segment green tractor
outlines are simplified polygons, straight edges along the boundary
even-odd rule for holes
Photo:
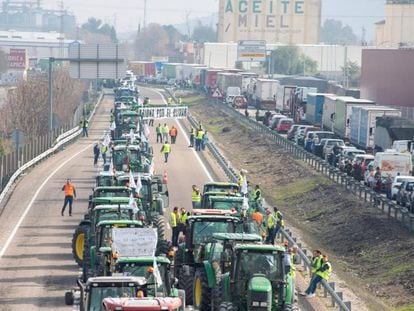
[[[112,248],[112,228],[144,228],[143,222],[138,220],[104,220],[106,221],[101,221],[96,224],[94,234],[89,234],[84,241],[84,253],[82,265],[83,271],[83,281],[85,282],[89,277],[96,276],[107,276],[111,274],[111,266],[115,258]]]
[[[147,281],[147,287],[143,297],[180,297],[183,302],[183,311],[185,307],[185,292],[176,288],[178,280],[172,277],[170,272],[171,268],[171,263],[169,259],[165,257],[157,257],[144,256],[140,257],[122,257],[117,260],[114,267],[114,274],[118,273],[126,276],[145,277]],[[156,284],[156,279],[154,265],[156,263],[162,284]]]
[[[143,154],[140,145],[118,145],[113,148],[112,152],[112,156],[114,168],[116,172],[129,172],[152,173],[153,165],[153,156],[147,157]]]
[[[240,193],[240,188],[238,184],[237,183],[221,182],[207,182],[209,183],[205,183],[203,189],[203,193],[211,192],[228,193]]]
[[[175,254],[174,261],[175,273],[175,277],[179,280],[178,287],[185,290],[186,294],[186,304],[193,304],[193,282],[196,269],[202,266],[205,259],[205,246],[212,237],[214,233],[229,233],[244,232],[248,233],[249,228],[245,226],[243,220],[239,217],[232,216],[233,212],[220,210],[194,210],[193,215],[188,217],[188,223],[185,242],[180,244]]]
[[[103,220],[138,220],[138,215],[134,213],[132,208],[127,204],[118,202],[118,204],[111,204],[97,205],[94,209],[89,209],[87,214],[85,214],[83,219],[75,230],[72,240],[72,252],[75,260],[81,268],[82,267],[83,261],[85,243],[85,239],[94,234],[94,230],[91,228],[95,228],[97,223]]]
[[[213,297],[213,305],[218,306],[220,311],[239,310],[254,311],[258,310],[269,311],[286,311],[295,309],[295,294],[292,276],[286,272],[283,262],[285,251],[283,247],[267,245],[253,244],[236,244],[234,247],[231,269],[222,275],[218,285],[218,289]]]
[[[112,276],[110,277],[97,277],[89,278],[85,283],[78,279],[77,283],[78,287],[69,292],[65,293],[65,304],[73,306],[76,296],[79,296],[80,306],[80,311],[102,311],[102,301],[107,297],[137,297],[138,292],[142,291],[147,282],[145,278],[141,277],[121,276]]]
[[[211,208],[210,199],[212,197],[232,198],[241,198],[242,200],[242,195],[241,197],[240,193],[234,192],[226,192],[214,191],[210,191],[208,192],[204,192],[202,196],[200,208],[204,209],[208,209]]]
[[[218,299],[214,299],[214,297],[222,297],[220,292],[222,289],[218,286],[222,275],[231,271],[233,254],[234,254],[234,245],[242,243],[261,243],[262,239],[259,235],[242,233],[215,233],[205,247],[205,260],[203,261],[203,265],[199,266],[195,272],[193,293],[194,301],[194,307],[201,311],[218,310],[218,305],[213,305]]]

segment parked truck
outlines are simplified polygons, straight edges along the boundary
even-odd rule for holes
[[[334,96],[333,94],[325,93],[308,93],[307,98],[306,121],[311,124],[321,126],[322,124],[323,109],[324,105],[325,99],[328,96]]]
[[[387,116],[383,117],[377,118],[376,125],[375,146],[376,150],[381,151],[392,148],[397,150],[399,152],[409,152],[413,149],[414,129],[414,122],[408,119],[397,117],[392,117]]]
[[[335,109],[336,99],[339,97],[336,95],[326,95],[325,98],[323,106],[322,123],[322,127],[325,129],[333,132],[333,128],[335,115]]]
[[[253,87],[253,94],[252,98],[253,102],[257,109],[263,109],[276,110],[276,101],[277,91],[280,85],[278,80],[268,79],[258,79]]]
[[[383,116],[401,116],[401,111],[396,109],[384,106],[362,106],[358,107],[352,107],[350,139],[351,139],[351,143],[360,147],[363,149],[373,148],[375,147],[374,136],[375,138],[376,120],[377,118]]]
[[[337,97],[336,102],[334,108],[334,125],[333,127],[335,134],[342,138],[346,139],[350,139],[350,127],[352,111],[352,107],[375,106],[375,102],[369,100],[361,99],[357,99],[353,97],[341,96],[342,97]]]
[[[220,90],[222,94],[226,94],[228,89],[231,87],[237,87],[241,90],[242,82],[242,75],[238,73],[220,72],[219,72],[217,76],[217,85]]]
[[[157,74],[156,67],[154,62],[142,61],[130,61],[129,64],[128,69],[130,70],[137,76],[155,77]]]
[[[276,98],[276,110],[279,112],[291,113],[289,112],[291,111],[292,93],[296,90],[296,86],[288,85],[279,85],[278,88]]]

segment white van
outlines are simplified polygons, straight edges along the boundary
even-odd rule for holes
[[[411,175],[412,169],[412,155],[409,153],[400,153],[393,149],[389,149],[384,152],[380,152],[376,153],[374,161],[374,167],[379,167],[381,170],[383,176],[387,176],[389,173],[393,177],[397,176],[398,172],[401,175]]]

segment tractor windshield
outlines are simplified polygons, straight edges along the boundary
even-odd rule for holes
[[[87,310],[92,311],[102,311],[102,299],[109,297],[116,298],[129,297],[131,298],[136,297],[137,289],[136,287],[128,287],[92,287],[89,294],[89,301]]]
[[[237,211],[241,211],[242,209],[242,202],[223,201],[215,201],[211,202],[211,208],[213,209],[226,210],[230,210],[234,208]]]
[[[200,244],[210,238],[215,233],[235,233],[235,226],[234,222],[230,221],[219,221],[221,222],[209,220],[207,221],[199,221],[195,222],[194,226],[193,237],[193,244]]]
[[[111,197],[129,197],[130,195],[130,190],[125,188],[126,189],[103,189],[95,190],[94,197],[102,197],[106,198]]]
[[[261,274],[271,281],[283,279],[282,272],[282,262],[281,258],[277,253],[263,252],[242,251],[239,259],[237,271],[237,275],[236,279],[245,281],[250,279],[256,274]]]
[[[157,264],[160,273],[162,284],[156,284],[156,279],[154,273],[153,264],[143,263],[131,263],[129,264],[125,264],[120,267],[120,271],[124,276],[128,276],[145,277],[147,281],[147,289],[146,296],[152,297],[157,296],[167,296],[165,285],[166,281],[165,277],[166,275],[166,269],[165,265]]]
[[[117,219],[118,220],[133,220],[134,218],[132,210],[126,209],[121,210],[121,212],[112,210],[101,210],[97,212],[96,219],[96,223],[100,222],[100,221]]]

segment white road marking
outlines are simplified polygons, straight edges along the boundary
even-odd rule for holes
[[[64,166],[80,154],[84,152],[88,149],[93,145],[88,145],[88,146],[84,148],[59,165],[43,182],[39,187],[32,198],[32,199],[29,203],[24,212],[19,219],[13,230],[9,236],[5,244],[1,250],[0,253],[0,258],[2,258],[15,236],[19,228],[30,210],[38,196],[40,192],[48,181]]]
[[[197,152],[194,148],[191,148],[192,151],[196,157],[203,170],[207,177],[208,177],[209,181],[213,181],[213,179],[211,175],[206,167],[202,161],[200,157]],[[161,97],[165,105],[167,105],[167,102],[163,94],[157,90],[152,90],[157,93],[158,93]],[[180,123],[178,119],[177,118],[176,123],[177,123],[179,128],[182,133],[185,133],[185,131]],[[185,138],[189,146],[190,142],[189,138],[187,135],[183,135]]]

